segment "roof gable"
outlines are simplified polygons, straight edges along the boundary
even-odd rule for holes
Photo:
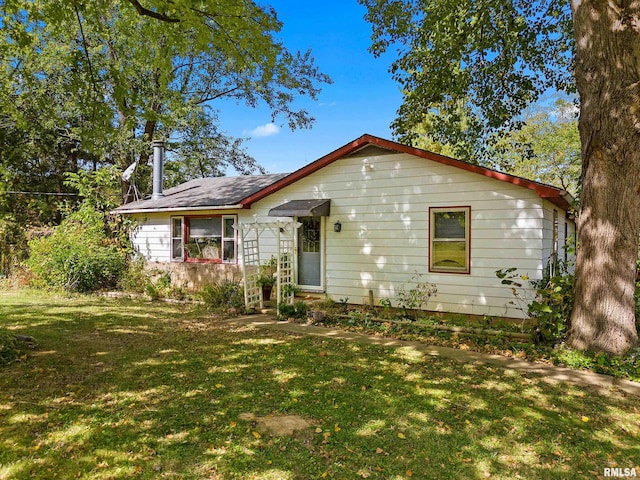
[[[563,210],[568,210],[573,199],[569,193],[559,188],[507,174],[484,167],[479,166],[431,152],[408,146],[367,134],[364,135],[290,174],[242,200],[243,208],[249,208],[251,204],[307,176],[344,157],[353,156],[379,155],[385,153],[405,153],[505,182],[534,191],[538,197],[546,199]]]

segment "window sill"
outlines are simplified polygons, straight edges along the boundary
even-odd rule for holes
[[[215,264],[221,264],[223,263],[221,259],[204,259],[190,258],[186,258],[183,262],[190,263],[194,263]]]

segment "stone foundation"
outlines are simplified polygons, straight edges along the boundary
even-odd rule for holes
[[[230,264],[197,263],[177,262],[147,262],[144,268],[148,271],[160,275],[169,272],[171,279],[171,285],[193,291],[197,291],[206,285],[225,281],[242,282],[242,270],[240,265]]]

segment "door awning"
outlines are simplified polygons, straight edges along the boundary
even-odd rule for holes
[[[308,200],[296,200],[290,201],[269,210],[268,216],[281,217],[298,217],[321,216],[329,216],[330,212],[330,199],[310,199]]]

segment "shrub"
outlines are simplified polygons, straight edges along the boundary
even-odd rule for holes
[[[31,255],[26,264],[35,277],[33,283],[38,287],[61,288],[71,291],[86,292],[115,287],[126,270],[126,251],[108,238],[104,229],[104,215],[86,205],[67,217],[48,237],[36,238],[29,242]]]
[[[145,269],[145,262],[141,259],[134,259],[129,261],[126,269],[121,276],[118,287],[123,291],[137,293],[145,293],[147,287],[151,282],[148,272]]]
[[[573,274],[565,274],[552,277],[544,287],[538,288],[536,298],[530,304],[528,310],[529,316],[534,319],[533,327],[534,341],[538,343],[550,343],[555,344],[565,339],[569,329],[570,317],[573,306],[573,296],[574,278]]]
[[[287,318],[295,318],[304,319],[308,316],[309,310],[309,306],[304,301],[300,300],[301,301],[296,301],[293,305],[285,303],[279,304],[278,309],[278,313],[280,317]]]
[[[294,318],[295,316],[295,307],[292,305],[284,303],[280,303],[278,306],[278,312],[279,316],[286,319],[289,318]]]
[[[301,300],[300,301],[296,301],[294,304],[295,313],[297,318],[306,318],[308,314],[309,310],[309,308],[308,304]]]
[[[224,280],[216,283],[205,285],[199,293],[200,298],[204,302],[208,309],[219,310],[227,312],[233,309],[241,308],[244,304],[244,289],[241,283],[228,280]]]
[[[534,343],[556,344],[564,340],[569,329],[569,320],[573,305],[573,297],[574,275],[567,271],[566,265],[561,265],[559,274],[549,278],[534,282],[530,282],[528,276],[517,273],[516,268],[503,269],[496,271],[496,276],[500,279],[502,284],[510,286],[515,301],[509,302],[522,312],[532,321],[530,325]],[[537,287],[535,291],[531,291],[531,284]]]
[[[27,244],[25,235],[21,227],[12,216],[6,216],[0,219],[0,277],[5,276],[9,276],[20,263],[27,257]]]

